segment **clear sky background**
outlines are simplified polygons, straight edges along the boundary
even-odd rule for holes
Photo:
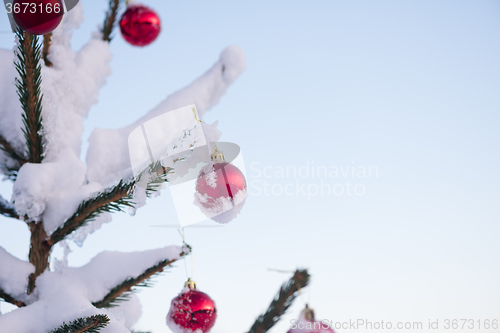
[[[316,311],[317,317],[337,321],[365,319],[375,322],[422,321],[427,328],[428,320],[462,319],[500,319],[500,215],[499,210],[500,128],[500,1],[177,1],[143,0],[161,15],[163,32],[154,44],[143,49],[128,46],[118,34],[112,43],[112,73],[86,123],[84,147],[93,127],[116,128],[129,124],[174,91],[191,82],[213,64],[226,45],[238,45],[246,52],[248,68],[204,119],[208,123],[218,119],[223,141],[238,143],[243,151],[251,194],[239,218],[223,228],[186,230],[186,241],[194,247],[194,277],[200,289],[211,295],[218,305],[218,319],[212,333],[246,332],[290,274],[271,272],[269,268],[291,270],[301,266],[310,269],[313,283],[271,333],[285,332],[307,301]],[[176,230],[149,226],[176,223],[176,215],[168,190],[132,216],[115,213],[113,221],[87,239],[82,249],[73,244],[70,265],[82,265],[102,250],[133,251],[182,243]],[[144,314],[135,328],[159,333],[169,331],[164,322],[171,302],[187,279],[183,262],[158,279],[155,287],[139,292]],[[28,258],[29,235],[25,224],[0,217],[0,245],[19,257]],[[77,50],[102,20],[107,0],[83,1],[86,20],[73,39]],[[331,170],[376,167],[370,177],[362,178],[356,173],[332,178]],[[0,47],[13,48],[13,34],[0,34]],[[9,197],[10,182],[0,183],[0,193]],[[330,173],[312,176],[313,167],[326,167]],[[347,195],[347,182],[356,186],[360,195]],[[337,193],[344,187],[343,195],[327,194],[326,189],[337,184]],[[9,30],[5,15],[0,15],[0,30]],[[304,176],[309,165],[309,177],[292,174],[301,167]],[[289,174],[281,175],[279,169],[289,167]],[[476,329],[453,332],[482,332]],[[2,302],[2,311],[11,309]]]

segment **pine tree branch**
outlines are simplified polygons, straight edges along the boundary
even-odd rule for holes
[[[106,13],[104,22],[102,28],[101,27],[102,39],[110,43],[113,37],[112,35],[114,28],[116,25],[117,14],[121,6],[122,2],[121,0],[109,0],[109,7]]]
[[[0,288],[0,299],[2,299],[6,302],[10,303],[17,306],[18,307],[23,307],[27,305],[23,302],[19,300],[17,300],[13,297],[4,291]]]
[[[166,267],[171,265],[178,260],[187,255],[191,252],[191,248],[189,245],[185,244],[188,250],[187,252],[182,252],[177,259],[167,260],[163,260],[154,266],[151,267],[146,270],[140,275],[134,278],[128,278],[112,289],[110,291],[103,299],[92,303],[96,308],[109,308],[117,306],[119,302],[127,300],[127,293],[131,292],[133,287],[150,287],[151,285],[148,280],[154,276],[162,272]]]
[[[100,214],[104,212],[119,212],[123,211],[123,207],[134,207],[132,201],[132,193],[135,182],[132,180],[128,182],[120,181],[119,184],[99,193],[98,195],[85,201],[80,204],[76,212],[60,227],[52,234],[49,240],[49,244],[52,246],[62,240],[68,235],[77,229],[85,225],[94,219]]]
[[[310,277],[307,270],[298,270],[294,273],[293,277],[282,286],[278,294],[271,303],[267,311],[256,320],[248,333],[265,333],[277,323],[280,318],[292,304],[300,289],[304,288],[308,285]]]
[[[44,62],[47,67],[52,67],[53,65],[51,61],[49,60],[48,59],[49,50],[51,41],[52,33],[52,32],[48,33],[43,36],[43,46],[42,55]]]
[[[97,333],[108,324],[110,320],[107,315],[95,315],[85,318],[80,318],[73,321],[68,324],[64,323],[60,327],[49,332],[50,333]]]
[[[20,102],[24,112],[22,117],[24,125],[23,131],[26,141],[28,149],[28,161],[32,163],[41,163],[43,156],[43,138],[41,133],[42,129],[42,118],[41,114],[42,110],[41,79],[41,47],[38,41],[38,37],[23,31],[18,27],[16,33],[19,43],[16,53],[17,61],[14,63],[19,76],[15,81]]]
[[[19,219],[19,216],[16,211],[14,206],[11,204],[0,195],[0,214],[4,216],[12,218]]]
[[[135,180],[124,181],[122,179],[119,184],[99,193],[94,197],[84,201],[79,206],[77,210],[66,222],[53,233],[48,241],[49,245],[52,246],[62,240],[71,233],[94,219],[103,212],[123,212],[123,207],[129,207],[134,208],[133,197],[133,193],[136,182]],[[153,177],[147,183],[146,193],[149,198],[153,192],[159,190],[162,184],[166,182],[166,175],[172,169],[162,167],[160,161],[149,165],[147,169],[138,177],[139,181],[143,177]]]

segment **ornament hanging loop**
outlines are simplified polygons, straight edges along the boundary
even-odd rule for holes
[[[215,148],[214,147],[214,151],[211,155],[211,161],[214,162],[218,163],[221,162],[225,162],[225,158],[222,152],[218,150],[217,146],[218,145],[214,144]]]
[[[306,304],[304,310],[302,310],[302,315],[306,320],[310,321],[314,321],[315,319],[315,317],[314,310],[310,309],[308,305],[309,304]]]
[[[196,283],[192,280],[190,279],[192,278],[188,278],[188,279],[185,284],[184,287],[186,287],[190,289],[197,289],[196,287]]]

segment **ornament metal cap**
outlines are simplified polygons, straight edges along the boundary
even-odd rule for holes
[[[218,150],[217,146],[215,145],[214,151],[211,155],[211,161],[214,162],[225,162],[225,160],[224,156],[222,152]]]
[[[189,277],[184,286],[185,287],[186,287],[190,289],[196,289],[196,284],[193,280],[192,281]]]
[[[314,321],[315,319],[314,310],[310,309],[308,305],[307,303],[304,310],[302,310],[301,316],[307,320],[310,321]]]

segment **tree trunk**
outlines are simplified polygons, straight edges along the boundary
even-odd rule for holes
[[[49,258],[51,250],[51,247],[47,241],[48,237],[46,233],[42,222],[34,223],[36,222],[30,222],[29,225],[31,232],[31,242],[29,254],[29,260],[35,267],[35,272],[29,276],[28,291],[27,289],[28,294],[32,293],[35,288],[35,282],[38,276],[42,274],[49,266]]]

